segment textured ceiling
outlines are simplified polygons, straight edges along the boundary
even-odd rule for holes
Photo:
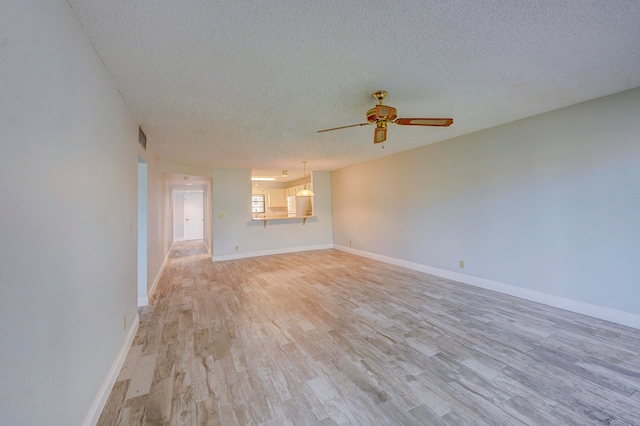
[[[68,0],[131,110],[148,137],[149,145],[165,160],[211,167],[260,169],[260,173],[302,170],[302,160],[308,160],[308,170],[329,170],[405,150],[640,86],[640,0],[605,0],[437,1],[431,0],[379,1],[273,0],[269,1],[155,0]],[[376,103],[371,94],[380,88],[390,92],[384,103],[398,108],[399,117],[454,117],[454,124],[448,128],[390,126],[385,149],[373,144],[373,125],[317,134],[319,129],[365,122],[365,112]]]

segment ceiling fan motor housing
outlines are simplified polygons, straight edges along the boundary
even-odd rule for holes
[[[372,123],[380,121],[394,121],[397,117],[397,112],[396,108],[384,105],[376,105],[375,108],[370,109],[367,113],[367,120]]]

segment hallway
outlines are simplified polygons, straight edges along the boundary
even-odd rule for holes
[[[626,425],[640,423],[640,331],[521,300],[335,250],[313,251],[212,263],[202,240],[174,243],[169,262],[150,305],[142,309],[140,328],[98,424],[103,425],[210,425],[265,424],[269,425],[398,424],[477,424]]]

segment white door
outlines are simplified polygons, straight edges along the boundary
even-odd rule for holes
[[[184,193],[185,240],[196,240],[203,239],[204,233],[203,195],[203,193],[201,192]]]

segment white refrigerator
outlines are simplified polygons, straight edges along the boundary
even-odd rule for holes
[[[309,216],[312,214],[312,210],[311,197],[287,196],[288,217],[296,217]]]

